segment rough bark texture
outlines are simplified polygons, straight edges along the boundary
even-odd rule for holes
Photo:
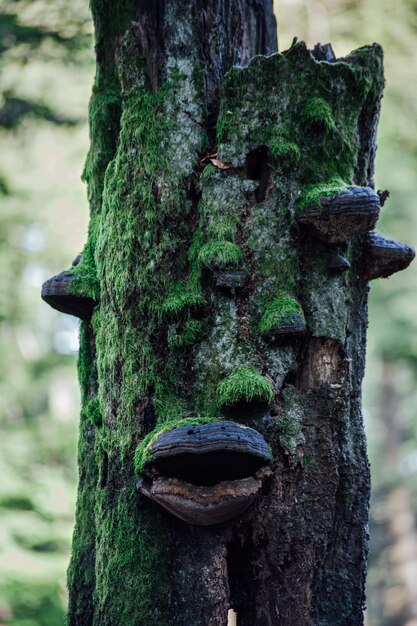
[[[333,195],[353,184],[372,186],[376,127],[383,84],[381,50],[375,45],[358,50],[345,59],[335,60],[328,46],[310,52],[301,42],[282,55],[251,57],[276,51],[275,24],[269,0],[168,2],[92,0],[97,46],[97,74],[91,104],[91,147],[85,171],[91,205],[90,235],[71,286],[73,293],[101,301],[90,322],[81,322],[80,377],[83,403],[79,447],[80,485],[69,582],[71,626],[185,626],[220,626],[226,624],[228,607],[236,609],[239,626],[360,626],[363,622],[369,479],[361,406],[367,315],[367,284],[363,282],[363,236],[354,237],[340,247],[352,266],[348,273],[329,271],[327,264],[336,251],[299,225],[298,216],[319,197]],[[205,527],[187,525],[136,491],[144,436],[149,441],[169,424],[209,422],[222,416],[250,426],[262,434],[273,450],[273,473],[250,510],[228,523]],[[225,272],[245,271],[246,286],[224,288]]]

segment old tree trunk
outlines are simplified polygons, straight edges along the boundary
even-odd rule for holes
[[[362,624],[366,565],[369,474],[361,410],[369,279],[387,275],[409,264],[413,250],[372,233],[384,195],[372,191],[376,128],[383,85],[381,49],[375,44],[336,60],[329,45],[308,50],[302,42],[277,55],[275,23],[270,0],[183,1],[92,0],[96,37],[97,71],[90,108],[91,144],[84,175],[88,184],[91,218],[87,245],[72,269],[46,282],[42,296],[54,307],[82,318],[79,366],[82,400],[79,452],[80,482],[69,582],[69,624],[83,626],[224,626],[230,606],[237,612],[238,626],[354,626]]]

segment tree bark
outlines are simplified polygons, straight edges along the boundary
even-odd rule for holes
[[[368,210],[364,228],[350,231],[352,218],[339,211],[336,231],[332,225],[333,199],[342,196],[352,209],[355,186],[372,187],[376,129],[383,86],[381,49],[376,45],[359,49],[346,58],[336,60],[329,45],[311,50],[296,42],[287,53],[277,54],[274,16],[269,0],[166,2],[93,0],[92,5],[96,31],[97,72],[90,109],[91,147],[85,169],[91,207],[89,237],[70,288],[72,295],[100,302],[90,321],[82,320],[79,370],[83,401],[79,450],[80,480],[72,558],[69,573],[69,625],[218,626],[227,623],[228,608],[236,609],[238,626],[359,626],[363,620],[369,486],[369,473],[361,410],[361,384],[364,367],[368,285],[363,279],[364,233],[372,227],[376,207]],[[196,427],[226,419],[255,429],[271,447],[273,462],[256,501],[244,513],[221,523],[204,526],[184,523],[137,490],[137,480],[146,474],[146,454],[162,434],[182,425]],[[363,202],[352,220],[360,224]],[[326,233],[320,233],[322,214],[326,216]],[[228,462],[220,455],[215,471]]]

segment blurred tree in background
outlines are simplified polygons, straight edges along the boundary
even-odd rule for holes
[[[51,626],[63,623],[65,611],[65,571],[67,566],[75,505],[75,451],[79,404],[74,357],[77,347],[77,322],[55,314],[39,302],[40,285],[51,273],[68,264],[81,247],[87,220],[85,192],[79,178],[88,143],[87,110],[92,73],[91,22],[87,2],[79,0],[2,1],[0,20],[0,132],[2,144],[0,159],[0,448],[0,623],[18,626]]]
[[[89,12],[86,0],[3,0],[0,20],[0,132],[3,148],[0,155],[0,417],[0,623],[16,626],[55,626],[63,623],[65,611],[65,578],[75,506],[75,446],[79,406],[74,357],[77,347],[77,320],[56,313],[39,301],[40,286],[45,279],[68,266],[83,245],[88,215],[85,191],[79,179],[88,147],[87,106],[93,72]],[[417,338],[417,265],[413,265],[405,272],[372,284],[365,402],[374,490],[371,517],[371,550],[368,583],[368,626],[417,626]],[[288,49],[294,34],[311,45],[331,41],[338,57],[361,45],[377,41],[384,46],[387,84],[382,110],[376,171],[378,188],[391,190],[378,229],[398,239],[417,245],[417,211],[413,210],[417,191],[417,46],[417,0],[278,0],[279,49]]]

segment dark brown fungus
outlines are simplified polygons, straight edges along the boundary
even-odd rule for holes
[[[379,197],[381,207],[383,207],[390,194],[389,190],[378,190],[377,193]]]
[[[319,61],[334,62],[336,61],[336,57],[331,45],[332,44],[323,44],[317,43],[312,51],[314,58]]]
[[[222,421],[207,424],[181,427],[162,434],[155,442],[150,451],[150,455],[144,466],[143,476],[137,483],[138,490],[177,517],[190,524],[203,525],[211,525],[227,521],[243,513],[253,502],[261,488],[264,481],[272,472],[268,466],[271,461],[271,453],[268,445],[262,436],[255,430],[230,421]]]
[[[280,294],[266,309],[260,321],[259,328],[261,335],[271,342],[284,343],[287,341],[292,341],[297,338],[303,336],[306,331],[306,322],[303,310],[299,302],[293,297],[286,294]]]
[[[384,237],[375,231],[371,231],[367,236],[365,240],[364,253],[364,273],[363,278],[367,281],[379,278],[384,278],[404,269],[411,263],[415,256],[415,251],[413,247],[395,240],[389,239]]]
[[[265,479],[273,473],[269,468],[263,468],[256,472],[254,476],[237,481],[225,481],[213,486],[197,486],[172,478],[164,479],[160,478],[152,481],[139,480],[137,484],[138,490],[175,516],[187,523],[202,526],[207,526],[225,522],[237,517],[250,507],[260,490]]]
[[[47,280],[42,286],[41,296],[43,300],[53,308],[61,312],[78,317],[83,320],[89,321],[91,317],[94,308],[97,304],[97,301],[91,298],[77,295],[71,292],[71,286],[77,275],[67,271],[65,271]]]
[[[327,266],[330,271],[335,272],[344,272],[350,269],[350,265],[349,261],[338,252],[335,253],[330,259]]]
[[[176,428],[160,435],[152,446],[149,457],[144,466],[145,472],[150,475],[161,474],[178,478],[183,478],[189,482],[197,480],[199,484],[214,484],[223,480],[230,480],[250,475],[254,471],[271,460],[271,453],[268,445],[262,436],[256,430],[228,420],[220,420],[217,422]]]
[[[328,243],[342,243],[357,235],[366,233],[374,227],[379,216],[380,206],[380,199],[373,189],[366,187],[352,187],[332,197],[321,196],[321,206],[308,208],[299,218],[299,222],[309,227],[317,238]]]
[[[216,272],[214,277],[216,286],[222,289],[231,291],[235,289],[243,288],[247,282],[248,274],[243,271],[226,271],[224,272]]]

